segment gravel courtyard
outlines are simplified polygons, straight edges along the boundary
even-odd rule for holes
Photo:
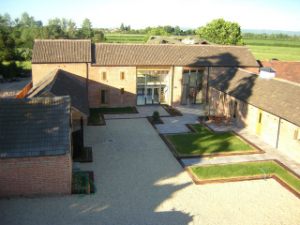
[[[266,224],[277,225],[281,224],[296,225],[300,224],[300,200],[274,180],[265,180],[203,185],[194,185],[188,175],[181,167],[171,154],[156,132],[146,119],[120,119],[116,120],[108,120],[106,126],[98,127],[86,127],[85,132],[85,145],[93,147],[94,163],[79,165],[83,169],[92,169],[95,174],[95,181],[97,190],[96,194],[88,196],[66,196],[60,197],[0,199],[0,225],[10,224],[21,225],[75,225],[79,224],[130,225],[148,224],[153,225],[182,225],[191,224],[220,225],[224,224],[228,225],[241,224],[245,225]]]

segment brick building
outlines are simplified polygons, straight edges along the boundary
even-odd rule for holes
[[[32,66],[33,86],[36,86],[43,77],[55,70],[60,69],[67,71],[85,80],[88,91],[88,95],[89,107],[112,107],[157,104],[163,103],[170,105],[203,103],[206,99],[207,80],[211,68],[216,67],[259,67],[252,54],[247,48],[243,47],[208,45],[172,45],[138,44],[105,44],[101,43],[93,44],[88,40],[36,40],[33,49]]]
[[[46,194],[71,194],[72,164],[70,134],[70,101],[69,97],[52,97],[50,98],[16,99],[0,99],[0,178],[0,197],[7,196],[22,196]]]
[[[224,115],[232,120],[235,125],[241,128],[247,128],[248,131],[258,136],[267,143],[273,147],[289,155],[296,160],[300,160],[300,119],[299,115],[300,109],[300,84],[274,79],[264,79],[257,75],[241,69],[234,69],[214,68],[211,74],[210,81],[209,97],[210,108],[211,114]]]

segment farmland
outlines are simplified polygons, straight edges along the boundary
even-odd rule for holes
[[[283,61],[300,61],[300,40],[283,40],[261,39],[250,39],[244,38],[244,41],[246,45],[252,52],[257,59],[264,60],[268,60],[274,58],[276,58]]]
[[[144,43],[148,40],[148,36],[147,35],[139,34],[129,34],[111,33],[105,33],[105,42],[110,43]]]
[[[300,40],[286,40],[268,39],[264,39],[244,38],[244,42],[246,46],[250,49],[256,58],[260,60],[269,60],[273,58],[276,58],[280,60],[287,61],[300,61]],[[133,34],[111,33],[106,33],[105,36],[106,39],[105,42],[110,43],[146,43],[149,37],[148,35],[142,34]]]

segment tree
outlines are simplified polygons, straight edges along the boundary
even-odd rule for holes
[[[82,26],[80,30],[80,36],[83,38],[92,38],[93,36],[93,32],[92,25],[90,20],[86,18],[86,19],[83,20]]]
[[[66,33],[69,39],[70,38],[76,38],[77,32],[76,27],[76,23],[74,21],[70,20],[68,20],[67,23]]]
[[[240,25],[237,23],[226,21],[223,19],[216,19],[207,24],[203,27],[199,28],[196,32],[200,37],[205,39],[213,43],[219,44],[230,45],[238,45],[243,44],[241,30]]]
[[[64,34],[62,22],[59,18],[53,18],[55,19],[50,19],[48,22],[47,28],[48,32],[48,38],[61,38],[65,36]]]
[[[11,34],[12,33],[11,20],[7,15],[2,16],[1,14],[0,17],[0,62],[4,61],[5,60],[9,60],[13,59],[14,55],[14,52],[15,42]]]
[[[100,30],[94,30],[94,35],[92,39],[93,43],[103,42],[105,39],[104,33]]]

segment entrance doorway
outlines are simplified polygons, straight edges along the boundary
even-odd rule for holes
[[[159,104],[160,102],[160,98],[159,87],[147,87],[146,98],[145,96],[146,102],[146,104]]]
[[[182,88],[182,93],[181,104],[195,104],[202,103],[202,86],[204,70],[196,69],[186,69],[183,71]]]
[[[166,96],[168,88],[168,70],[138,70],[137,75],[137,105],[143,105],[156,104],[165,103],[166,101]]]

